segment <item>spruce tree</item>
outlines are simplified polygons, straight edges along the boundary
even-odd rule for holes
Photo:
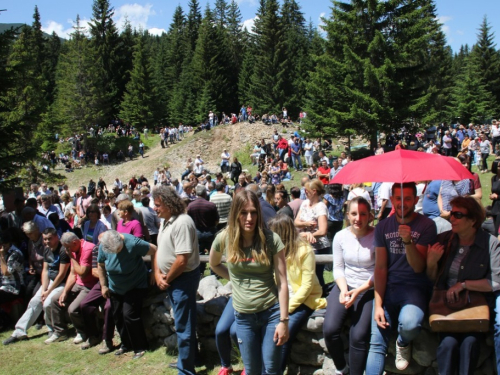
[[[37,132],[43,113],[46,109],[44,97],[44,81],[36,59],[35,36],[32,28],[24,26],[21,32],[12,46],[12,50],[8,55],[13,34],[9,32],[0,35],[0,52],[2,84],[0,90],[0,137],[8,142],[8,147],[2,147],[0,154],[0,172],[2,176],[0,188],[11,186],[18,181],[18,169],[26,166],[38,157],[39,147],[39,140]]]
[[[500,109],[500,58],[494,42],[494,33],[492,32],[486,16],[485,15],[483,21],[479,30],[477,43],[475,45],[472,52],[478,67],[485,88],[491,96],[493,108],[496,114]]]
[[[465,60],[462,69],[455,82],[455,86],[452,93],[451,114],[451,120],[464,124],[472,123],[483,123],[491,118],[492,114],[492,98],[486,87],[479,69],[480,62],[477,54],[473,51]]]
[[[284,55],[283,25],[279,12],[279,5],[277,0],[261,0],[259,9],[257,14],[258,20],[255,21],[253,32],[255,34],[253,38],[255,43],[254,54],[255,58],[258,62],[254,68],[249,89],[249,100],[256,112],[279,112],[285,100],[285,96],[283,88],[283,82],[286,72],[284,67],[288,64],[286,60],[291,57]]]
[[[121,111],[120,116],[126,122],[139,129],[146,127],[151,129],[154,125],[154,104],[153,100],[154,96],[154,92],[152,84],[152,70],[149,55],[145,45],[146,36],[139,36],[134,48],[133,61],[133,68],[130,74],[130,80],[127,84]]]
[[[67,135],[86,133],[90,126],[104,118],[103,107],[101,101],[102,92],[99,87],[99,80],[101,76],[98,71],[90,43],[84,33],[84,29],[80,24],[80,19],[78,15],[70,38],[64,45],[60,57],[56,75],[56,96],[53,110],[57,121],[60,125],[62,134]]]
[[[90,37],[92,51],[96,59],[95,64],[97,73],[99,77],[99,87],[95,87],[95,91],[99,96],[99,101],[103,115],[99,122],[103,124],[115,114],[119,108],[123,92],[120,91],[120,86],[123,87],[122,77],[124,77],[124,73],[121,68],[121,64],[120,55],[118,49],[120,47],[118,31],[113,20],[114,8],[110,6],[109,0],[94,0],[92,7],[93,12],[91,21],[89,24]]]

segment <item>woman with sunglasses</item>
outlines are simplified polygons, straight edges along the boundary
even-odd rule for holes
[[[263,217],[257,195],[250,191],[242,190],[234,197],[226,229],[219,233],[213,243],[210,253],[210,267],[220,276],[231,280],[233,289],[232,302],[236,324],[236,332],[246,375],[259,375],[263,372],[270,375],[281,374],[281,362],[282,346],[288,339],[288,289],[284,245],[278,235],[264,228]],[[223,364],[222,373],[231,373],[230,363]],[[222,254],[226,256],[226,265],[222,264]],[[224,350],[219,347],[219,352]]]
[[[484,210],[474,198],[468,197],[456,197],[451,202],[450,218],[452,229],[439,235],[437,243],[429,247],[427,255],[427,274],[431,280],[435,281],[436,288],[440,290],[447,290],[446,297],[449,302],[456,302],[465,290],[488,294],[499,289],[500,279],[500,242],[494,237],[484,231],[481,226],[485,218]],[[453,333],[441,332],[440,341],[437,351],[438,373],[443,374],[469,374],[474,373],[479,357],[479,343],[484,334],[476,332],[460,333]]]
[[[328,219],[328,210],[325,204],[322,200],[322,196],[326,193],[323,183],[319,180],[314,180],[305,183],[305,192],[307,199],[302,203],[294,223],[300,232],[310,232],[315,237],[316,241],[313,245],[315,254],[326,254],[331,253],[331,243],[327,236]],[[316,264],[316,274],[322,287],[325,283],[323,273],[325,265]]]

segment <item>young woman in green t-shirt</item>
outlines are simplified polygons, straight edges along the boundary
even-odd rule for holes
[[[215,239],[210,253],[210,266],[220,276],[231,280],[233,291],[233,304],[235,311],[236,331],[246,375],[260,374],[263,366],[267,374],[281,374],[280,363],[282,351],[280,347],[288,340],[288,291],[284,246],[278,235],[264,228],[260,204],[255,193],[245,190],[239,192],[234,198],[227,226]],[[222,264],[222,254],[226,254],[227,266]]]

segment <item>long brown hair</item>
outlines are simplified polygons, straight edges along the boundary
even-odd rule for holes
[[[243,249],[243,237],[241,231],[239,220],[241,213],[248,203],[252,203],[257,211],[257,221],[254,233],[252,248],[252,256],[255,261],[262,264],[269,265],[270,261],[266,240],[266,236],[260,204],[257,196],[254,192],[246,190],[242,190],[235,195],[231,208],[227,228],[223,231],[222,242],[222,250],[227,246],[226,252],[227,262],[232,263],[241,262],[246,258]]]

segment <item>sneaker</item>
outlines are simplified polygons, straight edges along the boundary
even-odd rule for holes
[[[399,346],[398,342],[396,342],[396,348],[395,365],[397,369],[401,371],[406,369],[409,365],[411,358],[411,345],[404,347]]]
[[[86,341],[87,340],[85,335],[83,335],[79,333],[78,333],[74,339],[73,342],[75,344],[80,344]]]
[[[337,375],[344,375],[349,374],[349,367],[346,363],[346,366],[341,370],[337,370],[336,368],[335,373]]]
[[[81,350],[86,350],[99,344],[100,340],[98,337],[90,337],[90,338],[80,346]]]
[[[103,355],[108,353],[112,351],[113,347],[113,345],[112,341],[103,340],[102,343],[102,344],[98,351],[98,354]]]
[[[51,343],[64,341],[68,339],[68,336],[64,335],[60,335],[56,333],[53,333],[48,339],[43,342],[46,344],[51,344]]]
[[[231,368],[221,367],[221,368],[218,373],[218,375],[226,375],[231,374],[233,373],[233,369]]]
[[[35,324],[35,329],[38,331],[42,329],[43,328],[43,324],[39,323]]]
[[[26,335],[22,336],[18,336],[20,337],[13,336],[10,336],[10,337],[3,341],[3,345],[9,345],[15,343],[19,341],[26,340],[28,339]]]

